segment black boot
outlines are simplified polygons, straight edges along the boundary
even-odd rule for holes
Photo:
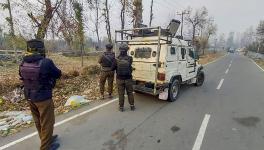
[[[122,112],[124,112],[124,107],[119,107],[119,111]]]
[[[56,142],[58,139],[58,135],[53,135],[52,138],[52,143]]]
[[[49,149],[50,150],[57,150],[60,146],[60,144],[58,143],[52,143]]]
[[[135,111],[135,106],[133,105],[130,106],[131,110],[131,111]]]

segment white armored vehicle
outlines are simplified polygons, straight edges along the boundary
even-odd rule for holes
[[[133,57],[133,78],[135,82],[135,91],[149,94],[157,96],[161,99],[171,101],[171,102],[176,100],[178,95],[181,84],[193,84],[197,86],[201,86],[203,84],[205,76],[203,70],[202,72],[203,67],[197,63],[198,57],[194,49],[189,42],[180,39],[175,36],[179,26],[180,22],[176,20],[172,20],[167,30],[160,27],[146,28],[140,28],[125,30],[116,30],[116,44],[123,42],[128,43],[129,47],[129,55]],[[117,39],[119,33],[121,35],[122,39]]]

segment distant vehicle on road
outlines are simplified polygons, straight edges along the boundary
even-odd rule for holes
[[[230,53],[235,53],[235,49],[231,48],[227,51]]]
[[[120,30],[116,31],[116,34],[120,33],[128,39],[124,40],[116,40],[116,44],[123,42],[127,42],[130,48],[129,51],[129,55],[133,57],[133,78],[135,81],[135,91],[149,94],[157,96],[161,99],[170,101],[174,101],[177,99],[181,84],[193,84],[197,86],[201,86],[204,81],[205,75],[203,71],[203,67],[197,63],[198,58],[196,53],[194,49],[189,42],[176,38],[175,34],[178,28],[179,22],[180,21],[174,20],[171,23],[171,27],[167,29],[162,29],[161,27],[149,28],[141,28],[125,30]]]

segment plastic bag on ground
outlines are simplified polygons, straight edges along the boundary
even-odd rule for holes
[[[67,101],[64,106],[78,107],[79,106],[83,104],[85,104],[89,102],[90,101],[86,100],[84,96],[73,95],[75,96],[71,96]]]

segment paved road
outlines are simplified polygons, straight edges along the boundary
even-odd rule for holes
[[[210,64],[205,67],[206,77],[205,84],[201,87],[183,86],[179,98],[176,102],[170,103],[159,100],[153,97],[140,94],[136,94],[136,102],[137,110],[134,112],[127,110],[123,113],[117,111],[117,101],[110,101],[108,105],[98,108],[104,102],[96,103],[60,117],[56,120],[60,121],[77,114],[86,111],[84,115],[59,125],[56,127],[55,132],[60,135],[61,147],[62,150],[263,150],[264,144],[264,108],[264,72],[257,67],[250,59],[234,54],[230,54],[216,62]],[[14,150],[18,150],[38,149],[39,141],[36,135],[6,149]],[[0,138],[0,145],[4,145],[31,133],[36,130],[32,128],[24,131],[14,136],[6,138]],[[91,112],[88,111],[95,106],[97,109]]]

